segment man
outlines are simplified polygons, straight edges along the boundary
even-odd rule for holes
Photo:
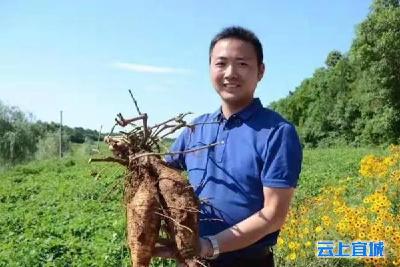
[[[272,246],[276,244],[279,231],[285,220],[301,169],[302,151],[298,136],[293,125],[288,122],[275,112],[263,107],[259,99],[254,97],[255,88],[265,73],[262,46],[257,37],[250,31],[241,27],[229,27],[217,34],[211,43],[209,53],[210,76],[214,87],[221,99],[221,107],[217,111],[197,117],[193,123],[197,125],[194,131],[188,129],[184,130],[171,147],[171,151],[182,151],[214,143],[218,145],[190,153],[168,156],[164,159],[171,165],[187,171],[190,182],[199,198],[203,200],[200,217],[200,231],[201,257],[206,258],[211,266],[274,266]],[[154,254],[161,256],[166,252],[160,249]]]

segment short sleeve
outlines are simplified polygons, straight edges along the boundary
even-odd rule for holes
[[[302,157],[302,149],[299,138],[294,126],[288,123],[284,123],[280,125],[269,135],[266,149],[264,153],[264,165],[261,174],[262,185],[268,187],[283,188],[296,187],[298,182],[299,176],[301,171]]]
[[[169,152],[178,152],[186,150],[188,143],[188,139],[190,134],[188,128],[185,128],[181,133],[175,140],[171,146],[169,150]],[[182,170],[186,170],[185,157],[186,156],[182,153],[178,154],[172,155],[166,155],[164,158],[167,164],[175,168],[181,169]]]

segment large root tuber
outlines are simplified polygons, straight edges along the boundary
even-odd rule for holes
[[[150,261],[152,257],[153,251],[157,240],[160,227],[160,216],[155,211],[159,210],[159,202],[157,196],[156,179],[147,173],[146,172],[135,194],[127,204],[127,232],[128,242],[131,252],[132,266],[145,267],[149,266]]]
[[[202,265],[197,258],[199,251],[199,231],[198,227],[199,219],[199,201],[188,181],[179,170],[169,167],[162,161],[161,156],[165,154],[160,152],[161,139],[183,127],[190,127],[193,131],[195,125],[189,125],[182,119],[187,114],[181,114],[174,118],[148,128],[146,113],[141,113],[134,98],[130,92],[139,115],[137,118],[126,119],[119,113],[115,125],[111,131],[110,135],[106,137],[105,141],[113,152],[114,156],[102,159],[94,159],[90,161],[106,161],[119,163],[127,167],[127,175],[125,181],[124,199],[126,204],[126,208],[128,240],[133,266],[145,267],[149,265],[156,242],[159,236],[160,225],[166,225],[167,233],[174,242],[174,247],[177,252],[177,258],[191,267]],[[118,136],[110,136],[117,124],[123,127],[130,125],[134,127],[131,131]],[[134,125],[135,121],[142,121],[142,126]],[[176,153],[190,153],[190,150]]]
[[[174,238],[179,255],[184,259],[192,258],[199,254],[199,246],[198,242],[199,238],[198,228],[192,225],[198,225],[199,202],[195,194],[193,189],[190,185],[187,180],[183,178],[180,171],[169,167],[159,160],[155,160],[151,167],[155,168],[159,179],[158,185],[166,215],[174,219],[167,222],[170,232]]]

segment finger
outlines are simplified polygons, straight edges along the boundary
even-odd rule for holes
[[[153,255],[154,257],[169,258],[174,258],[176,257],[174,251],[170,248],[166,246],[158,244],[157,243],[153,251]]]
[[[165,246],[174,247],[174,241],[170,239],[166,238],[158,238],[157,241],[158,244]]]

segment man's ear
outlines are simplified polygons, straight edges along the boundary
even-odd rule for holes
[[[264,63],[261,63],[258,68],[258,81],[259,81],[263,78],[265,71],[266,68]]]

